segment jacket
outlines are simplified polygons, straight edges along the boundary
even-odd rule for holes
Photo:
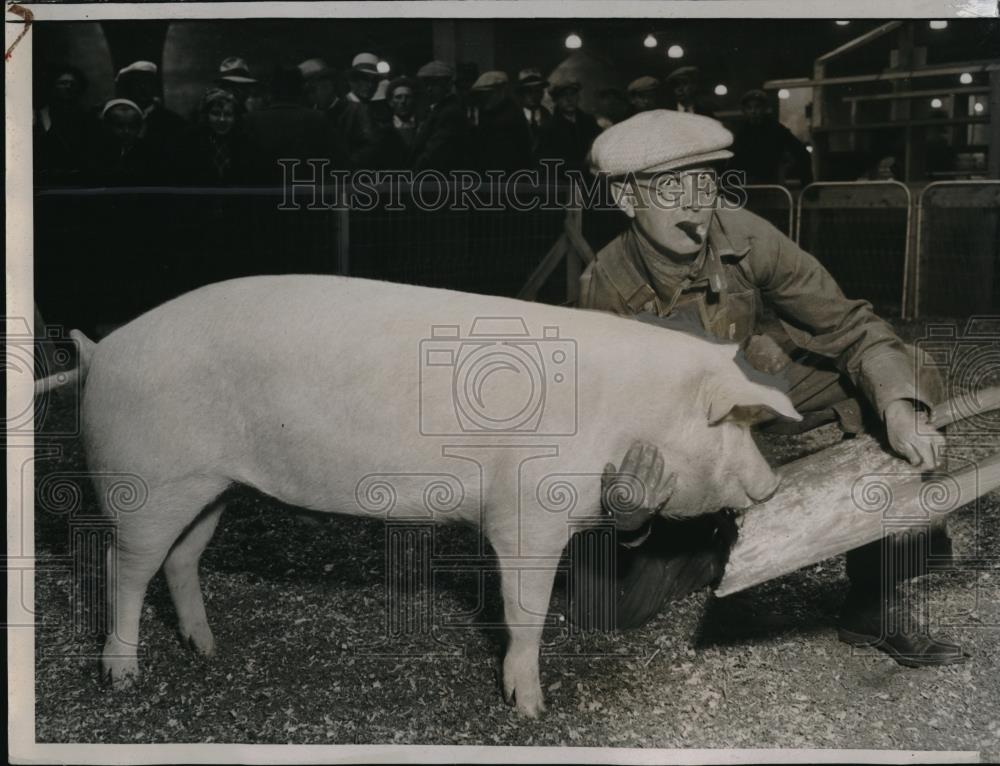
[[[744,209],[718,209],[710,222],[707,247],[687,269],[679,267],[674,288],[655,290],[645,269],[641,248],[655,249],[633,225],[600,251],[581,277],[580,306],[628,315],[650,312],[660,317],[687,310],[712,337],[748,346],[753,335],[769,334],[785,347],[789,344],[832,360],[882,416],[887,405],[898,399],[909,399],[932,405],[917,395],[915,366],[903,343],[888,323],[876,316],[869,301],[847,298],[828,271],[816,260],[768,222]],[[766,310],[772,311],[778,320],[768,326]]]

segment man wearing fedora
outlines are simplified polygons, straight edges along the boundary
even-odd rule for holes
[[[939,402],[944,388],[934,368],[917,368],[914,348],[904,345],[888,323],[877,317],[867,301],[847,298],[823,265],[766,221],[743,208],[721,204],[716,168],[731,156],[732,135],[720,123],[700,115],[667,110],[642,112],[606,130],[595,142],[590,156],[594,171],[605,178],[618,205],[630,219],[631,226],[600,251],[581,277],[581,307],[629,315],[722,342],[738,344],[749,375],[765,374],[784,388],[803,417],[802,424],[771,424],[772,433],[788,433],[834,422],[848,435],[868,427],[884,433],[889,447],[921,471],[934,470],[945,439],[929,425],[928,409]],[[665,602],[715,582],[721,576],[733,524],[724,512],[687,522],[658,518],[655,507],[621,520],[626,532],[639,535],[620,551],[615,593],[617,628],[637,627],[653,617]],[[840,639],[853,645],[875,646],[906,666],[951,664],[965,659],[958,646],[931,638],[913,617],[899,583],[927,572],[927,552],[922,540],[894,541],[891,555],[884,556],[882,540],[847,553],[849,591],[838,621]],[[625,456],[623,471],[644,474],[655,465],[669,472],[670,456],[649,447]],[[942,528],[928,542],[933,553],[951,553],[947,537]],[[584,583],[599,570],[579,567]]]
[[[215,85],[232,93],[244,110],[249,112],[262,107],[264,101],[259,82],[256,78],[252,77],[246,59],[234,56],[226,58],[220,63]]]

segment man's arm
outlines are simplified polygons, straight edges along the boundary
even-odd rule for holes
[[[847,298],[828,271],[813,257],[771,226],[754,244],[750,265],[765,301],[776,309],[794,341],[803,348],[832,359],[862,392],[886,423],[890,442],[894,449],[916,465],[933,466],[933,453],[944,439],[930,430],[921,429],[918,422],[934,403],[923,399],[916,386],[917,373],[910,355],[890,325],[875,314],[869,302]]]

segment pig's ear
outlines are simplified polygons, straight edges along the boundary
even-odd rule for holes
[[[754,383],[741,376],[732,375],[724,378],[714,385],[707,388],[708,419],[709,425],[714,425],[726,419],[734,420],[748,425],[768,419],[771,412],[799,422],[802,418],[794,408],[789,398],[782,392],[772,387]]]

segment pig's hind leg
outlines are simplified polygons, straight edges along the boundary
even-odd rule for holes
[[[226,503],[220,500],[207,507],[184,532],[171,549],[163,565],[166,581],[178,616],[179,630],[182,640],[204,656],[214,655],[214,639],[208,623],[198,571],[199,560],[214,533]]]
[[[127,686],[138,673],[139,625],[143,602],[149,581],[164,562],[178,538],[198,519],[189,531],[195,534],[190,542],[182,541],[177,558],[170,567],[175,572],[174,585],[180,584],[185,597],[190,593],[190,561],[193,548],[207,543],[219,515],[198,518],[202,510],[218,497],[230,482],[215,476],[195,475],[150,486],[145,503],[137,510],[117,514],[115,542],[108,552],[107,573],[108,617],[108,633],[102,655],[102,671],[117,686]],[[198,617],[197,608],[185,599],[184,620],[190,625],[190,620]]]

